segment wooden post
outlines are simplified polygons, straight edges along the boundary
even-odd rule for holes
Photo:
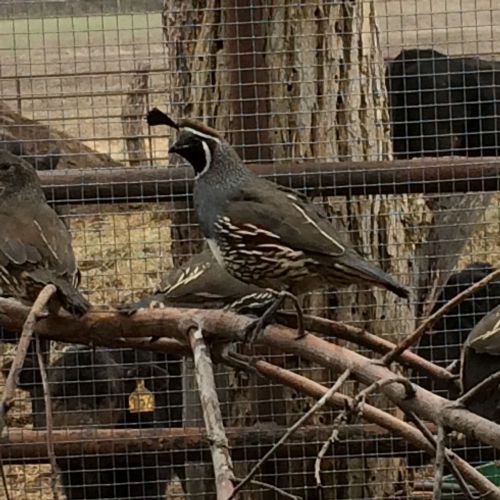
[[[139,63],[135,74],[131,80],[129,91],[126,96],[122,111],[122,123],[124,138],[128,153],[130,166],[136,166],[145,165],[149,159],[146,150],[146,142],[143,133],[143,122],[146,110],[148,84],[150,67],[149,63]]]

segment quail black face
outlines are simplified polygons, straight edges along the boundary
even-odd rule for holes
[[[181,127],[177,141],[169,148],[169,153],[177,153],[189,162],[193,167],[197,177],[208,170],[211,164],[214,154],[215,149],[220,142],[218,137],[212,136],[205,132],[191,127]]]
[[[179,131],[179,135],[176,142],[169,149],[169,153],[177,153],[189,162],[193,166],[197,178],[209,169],[214,158],[217,148],[221,145],[223,140],[217,131],[202,123],[188,118],[175,121],[166,114],[157,108],[154,108],[147,113],[146,119],[149,126],[165,125]]]
[[[169,149],[169,153],[177,153],[189,162],[193,167],[197,175],[202,173],[205,168],[210,165],[208,163],[211,159],[211,153],[208,145],[202,138],[188,131],[184,130],[181,131],[177,140]]]

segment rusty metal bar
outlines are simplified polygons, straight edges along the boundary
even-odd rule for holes
[[[500,191],[500,160],[496,158],[479,159],[457,158],[442,160],[427,158],[416,160],[402,160],[390,162],[292,163],[270,163],[248,166],[255,172],[280,184],[303,190],[310,195],[339,196],[422,193],[426,194],[468,192]],[[47,198],[52,202],[68,204],[119,203],[169,201],[178,201],[191,194],[192,186],[192,171],[191,167],[161,168],[142,167],[133,169],[117,168],[105,168],[85,171],[71,170],[39,172]]]

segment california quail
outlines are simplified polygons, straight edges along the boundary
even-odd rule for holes
[[[61,306],[74,315],[82,316],[91,306],[78,290],[80,276],[72,249],[70,233],[46,201],[36,171],[30,164],[6,151],[0,151],[0,288],[2,296],[10,296],[31,304],[45,285],[52,284],[57,287],[57,293],[49,305],[49,309],[54,312]]]
[[[355,283],[370,284],[386,288],[401,297],[408,298],[409,292],[379,268],[365,260],[340,240],[328,220],[300,195],[255,175],[245,166],[233,148],[213,129],[195,120],[185,119],[176,122],[156,108],[149,112],[147,119],[150,125],[165,124],[179,130],[177,141],[170,147],[169,152],[178,154],[190,162],[195,171],[194,204],[200,226],[218,262],[231,274],[239,280],[276,291],[297,295],[327,286],[340,287]]]
[[[258,177],[245,167],[233,148],[214,130],[197,121],[186,119],[175,122],[165,115],[164,123],[180,131],[177,141],[170,147],[169,152],[179,154],[191,163],[195,171],[194,203],[200,225],[217,260],[234,276],[243,281],[274,290],[287,290],[295,294],[302,293],[326,286],[340,287],[355,283],[370,284],[386,288],[401,297],[408,298],[409,292],[379,268],[368,262],[340,241],[329,221],[299,195],[290,190]],[[150,121],[161,112],[155,108],[150,114]]]
[[[273,294],[256,286],[244,283],[231,276],[216,261],[210,249],[206,249],[192,257],[181,267],[174,269],[164,277],[154,294],[135,303],[120,307],[120,312],[130,315],[135,313],[138,309],[161,307],[165,306],[207,308],[220,308],[227,307],[240,313],[257,312],[267,308],[275,299]]]
[[[500,371],[500,305],[498,305],[477,324],[470,333],[464,345],[462,356],[461,379],[462,391],[466,393],[488,377]],[[486,387],[464,405],[476,413],[500,424],[500,386],[498,382],[490,387]]]

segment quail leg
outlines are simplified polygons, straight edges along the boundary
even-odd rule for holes
[[[275,314],[282,305],[285,299],[289,298],[293,301],[297,316],[297,335],[296,339],[300,339],[305,335],[303,313],[297,298],[295,295],[285,291],[276,292],[276,299],[266,311],[257,319],[250,324],[246,329],[244,344],[247,345],[254,343],[258,336],[269,323]]]

